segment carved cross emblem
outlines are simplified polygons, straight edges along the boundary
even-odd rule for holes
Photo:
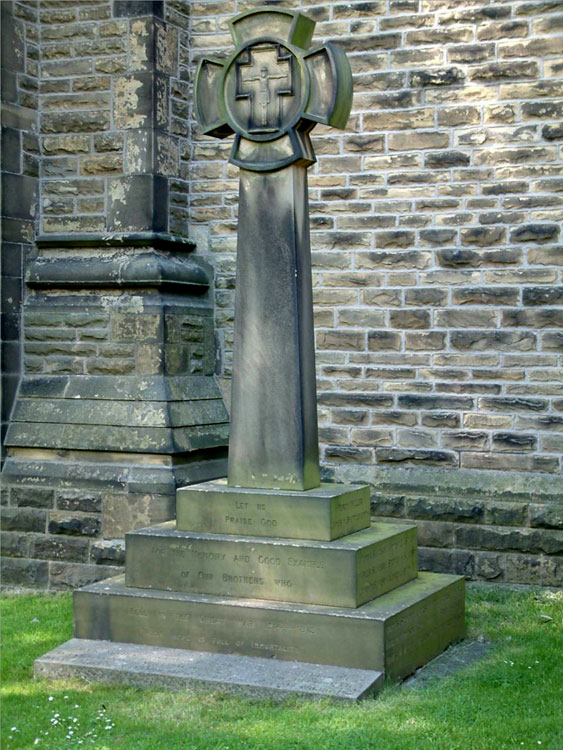
[[[283,105],[284,97],[293,96],[293,55],[280,45],[258,44],[248,48],[244,57],[236,62],[237,78],[236,98],[249,100],[248,133],[260,133],[275,132],[279,130],[283,121],[284,113]]]
[[[310,49],[315,22],[297,11],[265,7],[239,15],[228,23],[236,48],[228,59],[205,58],[200,61],[196,77],[195,99],[197,116],[204,134],[220,138],[236,135],[229,161],[249,171],[273,171],[295,163],[307,166],[315,161],[309,133],[317,122],[343,129],[348,121],[352,98],[352,80],[350,68],[343,51],[331,43]]]

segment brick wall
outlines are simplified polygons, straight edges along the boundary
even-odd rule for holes
[[[346,49],[354,74],[354,105],[348,128],[343,134],[317,127],[312,135],[318,163],[310,170],[310,190],[321,450],[325,467],[349,462],[379,467],[416,465],[560,474],[563,445],[563,314],[561,222],[563,215],[563,77],[563,7],[556,2],[454,2],[450,0],[376,0],[372,2],[280,3],[301,9],[317,20],[316,41],[335,40]],[[231,365],[237,205],[237,170],[226,162],[230,145],[195,135],[192,150],[190,213],[193,233],[217,269],[216,314],[222,375],[229,378]],[[256,4],[233,2],[193,2],[191,26],[191,69],[201,56],[225,53],[232,48],[226,18]]]

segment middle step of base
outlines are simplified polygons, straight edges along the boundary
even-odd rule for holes
[[[230,596],[345,607],[357,607],[417,577],[416,526],[403,524],[377,523],[368,528],[331,542],[288,539],[274,539],[179,531],[172,521],[153,527],[132,532],[126,535],[127,585],[131,587]]]

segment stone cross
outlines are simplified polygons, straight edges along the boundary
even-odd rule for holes
[[[343,129],[349,117],[352,95],[351,69],[342,50],[330,43],[309,49],[315,23],[300,12],[264,7],[240,15],[229,21],[235,49],[228,59],[202,59],[197,72],[195,95],[196,111],[203,133],[220,139],[235,134],[230,161],[241,168],[240,179],[231,420],[228,480],[230,486],[271,489],[308,490],[320,485],[307,179],[306,168],[316,161],[309,135],[316,122]]]

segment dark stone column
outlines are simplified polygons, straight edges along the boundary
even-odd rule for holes
[[[43,157],[42,230],[26,275],[27,295],[23,310],[24,372],[5,441],[8,453],[3,474],[7,506],[3,510],[5,583],[55,587],[80,585],[119,571],[124,557],[121,541],[126,531],[173,518],[176,487],[226,475],[228,416],[214,378],[214,351],[212,271],[195,253],[195,244],[186,237],[187,183],[179,154],[187,126],[179,103],[187,88],[179,51],[187,46],[185,19],[162,3],[117,2],[96,9],[79,3],[69,7],[64,27],[61,13],[43,13],[45,107],[41,112]],[[69,61],[53,59],[49,51],[54,44],[69,56]],[[84,112],[71,109],[80,96]]]
[[[2,368],[1,439],[3,443],[21,372],[22,357],[21,334],[21,306],[23,298],[23,272],[25,261],[32,248],[38,211],[38,200],[37,73],[37,14],[34,8],[7,1],[0,3],[1,21],[1,166],[2,282],[1,338],[2,342]]]

